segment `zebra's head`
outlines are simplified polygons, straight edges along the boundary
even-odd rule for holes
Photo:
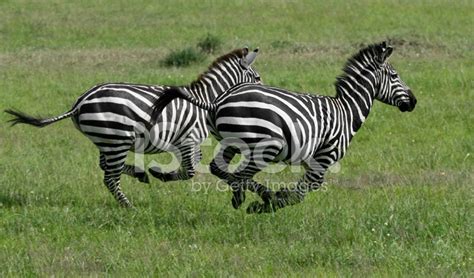
[[[398,107],[400,111],[404,112],[408,111],[409,112],[415,108],[417,100],[411,90],[401,79],[399,75],[392,65],[387,62],[387,60],[393,52],[393,47],[388,46],[386,42],[381,43],[373,46],[373,52],[377,69],[376,72],[377,85],[375,98],[385,103]]]
[[[239,58],[239,64],[242,70],[243,70],[242,79],[242,83],[246,82],[253,83],[261,83],[261,78],[258,72],[254,69],[251,66],[257,56],[259,49],[260,48],[257,48],[251,52],[248,51],[250,50],[246,47],[245,46],[242,50],[242,54]]]

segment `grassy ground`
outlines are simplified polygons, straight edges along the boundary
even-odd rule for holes
[[[394,108],[377,103],[366,123],[354,140],[338,171],[328,174],[325,190],[310,194],[304,203],[267,215],[246,215],[243,210],[235,211],[230,207],[230,194],[215,186],[217,179],[207,174],[198,174],[192,181],[163,184],[155,180],[148,186],[127,177],[123,178],[123,188],[136,206],[136,210],[121,210],[103,185],[96,148],[66,120],[41,130],[23,126],[9,129],[6,114],[0,114],[0,276],[154,275],[225,276],[282,275],[408,275],[474,275],[473,130],[473,112],[474,42],[472,36],[474,6],[471,1],[401,1],[386,3],[382,1],[335,2],[321,1],[174,1],[160,3],[115,1],[0,1],[0,109],[14,107],[35,114],[59,114],[67,110],[81,93],[96,83],[108,81],[123,81],[157,84],[187,84],[206,68],[212,58],[185,68],[164,68],[161,61],[172,51],[194,46],[210,32],[224,41],[219,54],[244,45],[261,47],[261,52],[255,64],[265,83],[297,90],[334,95],[333,83],[345,60],[362,45],[390,38],[396,47],[392,61],[406,83],[411,86],[419,101],[415,112],[401,114]],[[291,182],[299,177],[288,170],[276,175],[262,174],[257,177],[261,181]],[[204,146],[206,162],[211,158],[212,148]],[[202,184],[211,185],[207,190],[195,191]]]

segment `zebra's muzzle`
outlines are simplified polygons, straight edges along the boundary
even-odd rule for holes
[[[408,96],[409,97],[407,101],[404,101],[400,103],[398,107],[401,112],[409,112],[413,111],[416,105],[417,101],[416,97],[415,97],[411,91],[412,90],[408,90],[407,92]]]

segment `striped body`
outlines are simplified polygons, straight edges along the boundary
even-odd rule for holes
[[[223,152],[211,164],[211,169],[214,174],[227,181],[236,192],[232,202],[236,208],[243,200],[235,200],[243,197],[242,187],[258,193],[269,203],[271,198],[275,198],[268,188],[252,180],[253,176],[271,163],[282,162],[293,165],[304,165],[308,170],[300,181],[298,194],[317,189],[322,183],[324,170],[344,156],[353,134],[350,128],[353,124],[354,117],[347,117],[351,106],[342,99],[338,98],[296,93],[284,89],[254,84],[245,84],[235,87],[218,97],[215,102],[216,108],[215,113],[210,114],[210,121],[215,123],[211,132],[221,141]],[[233,174],[228,173],[228,164],[236,153],[240,153],[246,158]],[[276,203],[272,206],[284,207],[283,203]]]
[[[283,161],[290,164],[298,164],[308,159],[314,155],[314,151],[334,140],[338,141],[337,146],[339,150],[345,149],[348,144],[347,140],[339,140],[342,130],[333,126],[342,115],[337,109],[337,103],[331,98],[318,97],[313,95],[298,94],[278,88],[266,86],[256,86],[252,84],[242,85],[228,91],[216,100],[217,109],[215,113],[215,133],[219,139],[228,138],[240,138],[251,149],[256,146],[265,148],[267,152],[272,152],[277,156],[271,161],[276,162]]]
[[[95,86],[82,95],[69,111],[57,117],[49,118],[35,118],[18,111],[6,110],[6,112],[16,117],[10,121],[14,124],[24,123],[40,127],[48,125],[64,118],[71,117],[76,127],[92,141],[98,148],[100,153],[99,164],[104,173],[104,183],[120,204],[127,207],[132,206],[120,188],[120,175],[124,173],[137,178],[141,181],[148,183],[149,179],[145,170],[135,165],[126,165],[125,161],[129,151],[134,151],[138,153],[156,153],[168,151],[173,152],[181,162],[180,168],[170,172],[164,172],[156,166],[149,169],[151,174],[162,181],[190,179],[195,173],[195,167],[201,156],[199,145],[208,135],[208,128],[206,124],[207,111],[201,109],[182,99],[174,99],[164,110],[156,111],[155,104],[161,102],[168,102],[169,97],[162,93],[169,86],[116,83],[108,83]],[[260,76],[251,66],[256,57],[258,49],[250,52],[245,48],[235,50],[216,59],[205,73],[201,74],[198,79],[187,86],[178,87],[200,101],[205,102],[212,102],[217,96],[233,86],[245,82],[260,83]]]
[[[239,207],[245,199],[244,189],[248,189],[260,195],[265,203],[254,202],[248,207],[248,212],[269,212],[301,201],[307,192],[320,188],[327,168],[343,157],[351,140],[368,116],[375,99],[397,107],[402,111],[412,111],[416,104],[416,99],[409,88],[405,85],[391,65],[385,62],[392,52],[392,48],[382,43],[375,45],[371,45],[361,50],[348,61],[344,69],[344,74],[337,78],[335,97],[301,94],[282,89],[256,84],[242,84],[234,87],[216,98],[214,103],[202,105],[186,92],[173,89],[166,90],[165,95],[172,92],[176,95],[212,112],[208,118],[212,132],[221,143],[221,150],[210,164],[211,172],[228,183],[235,190],[232,202],[235,208]],[[279,191],[274,192],[253,180],[253,176],[271,163],[281,161],[291,164],[304,164],[306,172],[293,188],[284,188]],[[243,159],[235,171],[229,172],[229,164],[236,153],[242,154]]]

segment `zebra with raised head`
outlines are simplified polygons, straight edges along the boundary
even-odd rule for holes
[[[203,103],[179,88],[171,88],[164,93],[185,99],[211,112],[208,120],[213,123],[214,131],[222,145],[220,153],[210,164],[212,173],[227,181],[235,191],[232,202],[236,208],[241,205],[245,197],[243,190],[248,189],[258,193],[265,203],[254,202],[247,207],[247,212],[269,212],[302,201],[306,193],[319,188],[323,181],[323,177],[328,167],[343,157],[351,140],[368,116],[375,99],[390,105],[397,106],[401,112],[411,111],[415,108],[416,100],[410,89],[400,78],[397,72],[387,61],[393,49],[384,42],[363,48],[346,63],[342,74],[335,83],[336,97],[301,94],[278,88],[255,84],[244,84],[234,87],[218,97],[214,103]],[[270,163],[281,161],[294,164],[303,164],[307,170],[294,188],[284,188],[274,192],[264,187],[253,180],[254,175],[260,171]],[[243,161],[232,174],[228,172],[229,162],[238,151],[244,156]],[[158,102],[159,109],[163,108],[163,103]]]
[[[71,116],[76,127],[92,141],[98,148],[100,153],[99,165],[104,172],[104,183],[115,198],[123,206],[130,208],[131,204],[120,188],[120,177],[122,173],[132,176],[147,184],[150,180],[144,169],[131,165],[125,164],[126,157],[129,151],[150,154],[171,151],[182,160],[179,170],[164,173],[157,167],[148,169],[152,175],[163,181],[167,181],[191,178],[195,173],[195,167],[200,157],[200,151],[199,144],[207,137],[209,132],[206,123],[207,112],[194,106],[183,100],[175,100],[163,111],[153,111],[153,104],[161,98],[167,98],[162,93],[170,86],[115,83],[108,83],[95,86],[80,96],[69,111],[59,116],[50,118],[36,118],[14,110],[4,111],[16,117],[9,121],[14,125],[20,123],[43,127]],[[202,102],[212,102],[219,95],[233,86],[243,82],[260,83],[260,76],[251,66],[257,55],[258,49],[249,52],[248,48],[235,50],[215,60],[205,73],[201,74],[196,81],[187,86],[178,87]]]

